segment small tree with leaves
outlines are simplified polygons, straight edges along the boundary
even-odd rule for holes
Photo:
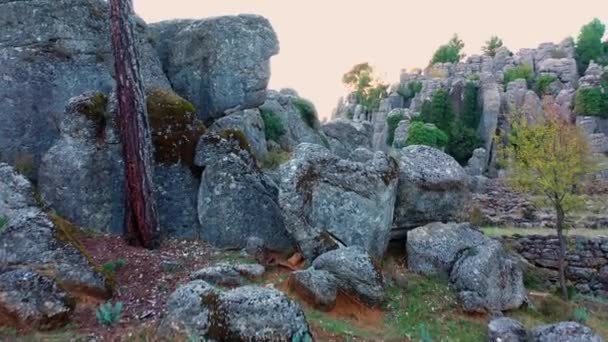
[[[362,63],[354,66],[350,71],[343,75],[342,82],[348,87],[355,92],[357,102],[365,107],[368,112],[372,112],[378,109],[382,99],[386,98],[387,95],[388,85],[381,82],[375,77],[373,68],[367,63]]]
[[[496,36],[491,36],[490,40],[486,41],[486,45],[481,48],[485,55],[492,57],[494,57],[495,56],[498,49],[503,46],[503,40]]]
[[[508,166],[509,181],[518,190],[534,195],[539,195],[543,203],[551,206],[555,212],[556,229],[560,247],[558,268],[559,272],[559,283],[563,297],[568,300],[565,273],[566,242],[565,235],[567,215],[584,203],[579,193],[581,189],[594,167],[586,140],[577,127],[560,119],[552,110],[547,110],[548,118],[539,123],[530,124],[523,116],[517,116],[512,124],[512,132],[509,138],[509,144],[504,148],[503,155]]]
[[[450,40],[447,44],[442,45],[437,49],[432,58],[431,64],[440,63],[457,63],[465,56],[461,52],[466,44],[462,41],[456,33]]]
[[[608,51],[605,50],[605,46],[602,42],[602,38],[605,32],[606,27],[599,19],[595,18],[590,22],[582,27],[576,42],[576,57],[579,70],[579,73],[584,74],[591,60],[595,60],[597,62],[603,62],[605,55]]]

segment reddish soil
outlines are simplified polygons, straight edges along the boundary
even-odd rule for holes
[[[73,322],[80,334],[99,337],[105,340],[118,340],[133,334],[139,334],[150,326],[155,326],[162,315],[166,300],[177,286],[188,281],[189,274],[211,263],[219,252],[198,241],[184,241],[172,240],[163,242],[160,248],[156,250],[148,250],[128,245],[122,237],[112,236],[81,236],[80,240],[95,262],[100,265],[117,260],[125,261],[125,266],[117,269],[114,276],[115,280],[114,294],[111,302],[123,302],[123,312],[121,320],[118,325],[110,329],[101,327],[97,321],[95,311],[99,303],[85,304],[79,306],[73,316]]]

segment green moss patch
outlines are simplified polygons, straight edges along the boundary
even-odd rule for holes
[[[180,162],[195,169],[194,158],[197,144],[200,137],[206,132],[206,128],[202,122],[195,117],[196,109],[191,103],[169,90],[153,89],[147,93],[147,106],[152,134],[152,139],[155,149],[155,158],[158,163],[165,164],[174,164]]]

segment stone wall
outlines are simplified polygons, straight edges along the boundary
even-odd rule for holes
[[[608,237],[602,237],[590,238],[578,236],[568,237],[567,265],[566,274],[567,278],[575,287],[578,293],[595,295],[608,298]],[[538,235],[524,236],[516,235],[512,237],[505,237],[503,241],[511,246],[514,250],[528,261],[538,267],[546,269],[557,279],[557,275],[559,248],[559,242],[556,236],[542,236]]]

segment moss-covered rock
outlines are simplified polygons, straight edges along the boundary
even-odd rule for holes
[[[194,167],[194,157],[196,146],[200,137],[206,132],[206,128],[202,122],[195,118],[195,107],[189,102],[170,90],[154,89],[147,93],[147,106],[152,134],[152,141],[155,147],[155,158],[158,163],[163,164],[174,164],[180,162],[190,167]]]

